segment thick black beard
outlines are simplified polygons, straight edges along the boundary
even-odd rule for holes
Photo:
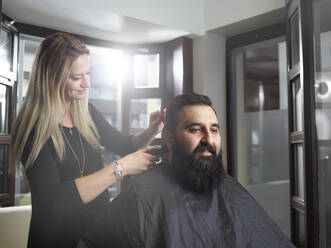
[[[214,147],[205,144],[201,144],[196,147],[192,154],[187,155],[180,146],[176,140],[172,149],[172,165],[175,170],[176,175],[179,180],[187,187],[199,193],[208,192],[212,191],[215,187],[221,185],[222,182],[226,174],[223,166],[222,155],[221,151],[217,155]],[[198,153],[207,150],[212,153],[212,156],[199,156]]]

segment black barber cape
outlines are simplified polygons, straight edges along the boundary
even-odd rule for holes
[[[173,171],[170,165],[151,169],[143,175],[131,178],[122,192],[111,204],[109,233],[111,241],[111,246],[116,248],[125,247],[140,248],[144,247],[153,248],[160,248],[164,247],[173,248],[240,248],[244,247],[255,248],[272,248],[293,247],[289,240],[245,189],[227,174],[222,184],[211,192],[205,193],[196,193],[182,186],[173,176]]]

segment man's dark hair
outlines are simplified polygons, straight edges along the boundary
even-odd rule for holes
[[[207,96],[194,93],[187,93],[189,94],[184,94],[176,96],[170,103],[167,107],[166,112],[166,116],[165,125],[163,129],[162,136],[166,130],[171,131],[169,132],[175,133],[178,120],[178,114],[181,109],[186,106],[199,105],[206,105],[211,107],[214,111],[216,113],[214,109],[212,108],[212,104],[210,98]]]

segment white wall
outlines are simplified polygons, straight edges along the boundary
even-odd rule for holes
[[[84,4],[90,6],[96,6],[96,2],[98,2],[98,6],[101,6],[102,10],[142,20],[161,25],[167,27],[187,31],[194,34],[203,34],[203,0],[161,0],[141,0],[137,1],[133,0],[96,0],[92,1],[88,0],[73,0],[80,4]]]
[[[100,10],[118,14],[164,26],[170,28],[186,31],[196,35],[204,35],[207,31],[228,25],[281,8],[285,6],[285,0],[224,0],[163,0],[142,0],[138,1],[130,0],[97,0],[93,1],[87,0],[71,0],[81,4],[95,7],[97,1]]]
[[[221,128],[223,156],[225,164],[227,160],[226,153],[227,153],[226,140],[226,79],[225,70],[226,66],[225,53],[225,45],[226,37],[213,33],[207,33],[203,36],[193,40],[193,70],[194,74],[193,76],[194,80],[193,84],[194,92],[207,95],[211,98],[214,107],[217,113]]]
[[[285,6],[285,0],[222,0],[204,0],[204,31],[215,29],[247,19],[262,14],[281,8]]]

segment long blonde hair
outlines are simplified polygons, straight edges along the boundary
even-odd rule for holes
[[[16,120],[12,131],[9,155],[10,167],[12,170],[21,160],[23,151],[29,136],[33,130],[31,153],[28,154],[27,159],[24,165],[26,169],[34,162],[46,141],[51,137],[59,160],[62,161],[65,155],[65,145],[59,124],[61,116],[64,112],[62,103],[65,103],[65,89],[72,64],[80,55],[89,54],[89,50],[77,39],[67,34],[61,33],[57,33],[50,36],[43,41],[38,49],[32,70],[31,78],[26,96]],[[71,108],[71,112],[75,126],[82,135],[93,148],[93,149],[100,152],[100,145],[98,139],[98,133],[95,125],[89,113],[87,96],[82,100],[72,101]]]

